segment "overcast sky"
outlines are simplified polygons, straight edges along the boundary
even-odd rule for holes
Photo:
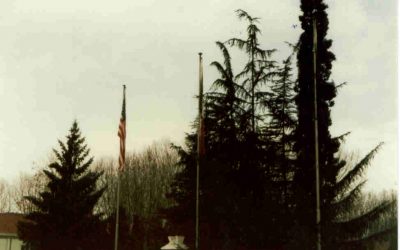
[[[248,11],[251,15],[261,17],[260,26],[263,32],[261,41],[263,48],[278,48],[276,59],[285,58],[289,53],[284,41],[296,42],[301,31],[299,27],[299,0],[270,0],[266,1],[246,0],[228,1],[206,0],[199,1],[177,0],[166,1],[144,0],[84,0],[55,1],[51,0],[1,0],[0,6],[0,108],[2,116],[0,123],[0,178],[12,181],[22,172],[31,172],[35,162],[40,162],[47,158],[52,148],[57,146],[57,139],[64,139],[74,119],[77,119],[93,155],[98,159],[103,156],[117,157],[119,144],[117,130],[121,107],[122,84],[127,84],[127,147],[129,151],[138,150],[158,139],[168,139],[179,144],[183,143],[184,133],[190,131],[190,125],[196,114],[196,99],[198,72],[198,52],[202,51],[204,55],[206,90],[217,75],[216,71],[209,65],[211,61],[220,60],[221,56],[215,44],[217,40],[225,41],[233,36],[245,36],[244,24],[237,19],[234,10],[240,8]],[[351,130],[345,147],[348,152],[357,152],[361,157],[381,141],[386,143],[368,171],[368,188],[376,190],[395,187],[397,180],[397,3],[393,0],[327,0],[330,24],[328,35],[333,41],[332,50],[337,58],[333,65],[332,79],[337,83],[348,82],[340,91],[332,112],[333,126],[331,131],[334,136]]]

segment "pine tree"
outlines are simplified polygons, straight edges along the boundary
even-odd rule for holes
[[[293,171],[292,162],[294,157],[293,150],[293,132],[297,124],[296,109],[294,101],[294,89],[295,81],[293,80],[292,69],[292,58],[296,51],[297,47],[289,44],[293,50],[290,56],[285,59],[279,67],[277,67],[276,74],[271,87],[271,97],[265,101],[265,105],[269,112],[270,117],[264,128],[263,128],[265,136],[269,138],[273,142],[274,150],[279,157],[277,168],[278,175],[276,178],[280,179],[285,183],[282,192],[283,200],[288,194],[289,177]]]
[[[254,42],[255,50],[264,55],[265,59],[258,58],[261,54],[253,54],[253,59],[249,59],[252,55],[248,53],[249,61],[242,72],[235,76],[232,69],[228,50],[223,43],[217,42],[224,56],[224,63],[213,62],[212,64],[218,71],[221,77],[213,82],[212,89],[207,95],[207,122],[208,144],[210,148],[208,158],[218,178],[219,185],[210,191],[221,190],[218,200],[219,204],[223,198],[224,203],[220,208],[219,218],[223,218],[222,223],[225,228],[224,240],[250,248],[260,248],[272,243],[274,235],[270,233],[274,223],[272,213],[275,209],[271,197],[267,192],[268,180],[265,174],[266,164],[263,162],[265,158],[263,146],[265,145],[260,139],[260,126],[254,123],[262,122],[261,112],[261,95],[262,86],[268,76],[265,72],[272,63],[266,60],[268,52],[260,49],[257,43],[257,32],[260,32],[257,26],[252,22],[249,26],[251,38],[246,41]],[[245,17],[253,21],[257,20],[239,9],[238,13],[240,18]],[[227,42],[232,45],[241,44],[242,40],[234,38]],[[254,66],[254,74],[249,71]],[[239,85],[238,80],[243,80]]]
[[[261,203],[255,201],[263,201],[263,174],[254,163],[258,160],[248,161],[250,155],[255,155],[255,148],[248,147],[249,143],[249,134],[256,134],[250,129],[252,125],[248,109],[248,100],[246,100],[246,90],[244,86],[236,82],[238,77],[234,75],[231,65],[231,59],[228,50],[222,42],[216,42],[224,56],[223,66],[215,60],[211,65],[215,67],[220,74],[220,78],[214,81],[211,91],[207,93],[206,111],[207,109],[206,129],[208,134],[207,141],[210,149],[207,156],[209,164],[212,168],[218,185],[210,189],[210,193],[218,193],[214,200],[218,208],[219,228],[223,228],[219,233],[223,239],[224,247],[230,249],[234,244],[247,245],[257,242],[254,238],[263,238],[258,230],[257,224],[263,222],[262,218],[255,220],[258,216],[256,207],[260,208]]]
[[[383,143],[380,143],[358,162],[351,164],[347,163],[341,170],[342,172],[338,173],[336,183],[332,188],[333,197],[326,206],[327,221],[323,224],[325,233],[325,243],[330,247],[326,249],[340,248],[347,249],[360,249],[359,245],[371,244],[367,241],[371,239],[386,239],[392,237],[397,231],[397,224],[389,224],[379,230],[371,230],[372,226],[378,224],[383,218],[389,214],[396,208],[397,202],[395,199],[383,199],[371,205],[363,211],[354,212],[358,209],[354,209],[358,200],[362,198],[362,188],[366,181],[364,175],[365,170],[369,165]]]
[[[259,18],[255,18],[243,10],[237,10],[239,18],[244,19],[248,22],[246,39],[233,38],[226,41],[229,45],[237,47],[246,52],[248,60],[245,66],[235,79],[242,80],[240,93],[245,102],[242,109],[248,112],[243,114],[239,120],[244,121],[250,121],[250,129],[244,130],[242,144],[244,148],[240,162],[244,173],[239,174],[243,184],[239,188],[245,192],[258,195],[253,196],[256,200],[257,207],[256,211],[250,209],[251,212],[257,214],[258,221],[253,223],[253,228],[248,231],[257,237],[247,239],[250,247],[273,247],[282,245],[287,241],[288,233],[288,228],[291,224],[291,207],[293,194],[291,186],[294,164],[293,143],[292,132],[296,124],[295,110],[293,96],[293,86],[291,62],[292,55],[284,61],[282,65],[278,65],[272,58],[275,49],[264,50],[259,42],[260,29],[258,25]],[[270,232],[266,235],[259,232],[263,230]],[[246,188],[247,184],[250,188]]]
[[[247,240],[256,244],[251,247],[271,246],[279,245],[284,237],[279,233],[287,231],[283,226],[281,219],[290,218],[283,211],[282,202],[283,196],[281,192],[287,183],[282,182],[283,166],[288,165],[283,163],[284,159],[280,139],[286,140],[285,136],[278,138],[272,133],[271,124],[271,119],[283,119],[283,116],[277,117],[279,110],[277,102],[283,100],[276,96],[273,89],[275,78],[289,82],[288,76],[291,69],[287,67],[279,69],[276,61],[271,58],[276,49],[263,49],[259,38],[261,31],[258,25],[260,19],[252,16],[245,11],[240,9],[236,11],[239,18],[247,21],[247,35],[244,39],[238,38],[229,39],[227,43],[232,46],[244,51],[247,57],[247,62],[240,73],[234,79],[240,82],[240,97],[245,101],[241,108],[245,111],[239,118],[240,124],[249,124],[248,128],[241,127],[242,137],[241,141],[242,147],[239,176],[238,184],[244,195],[251,199],[247,202],[251,204],[259,214],[250,208],[248,210],[255,214],[253,225],[248,231],[256,237]],[[264,234],[260,233],[263,229],[274,233]]]
[[[224,63],[214,62],[210,63],[219,71],[221,77],[213,82],[212,91],[205,94],[205,118],[206,154],[203,160],[200,173],[200,231],[208,234],[201,234],[201,247],[211,249],[223,249],[229,245],[229,239],[233,239],[231,229],[236,228],[234,219],[235,207],[234,189],[232,171],[235,167],[237,160],[233,155],[239,156],[238,141],[238,125],[237,120],[240,101],[237,94],[239,86],[235,83],[231,65],[231,59],[228,51],[223,43],[217,41],[217,45],[220,49],[224,57]],[[182,172],[177,175],[170,194],[177,203],[175,207],[168,209],[167,214],[173,224],[184,225],[173,230],[186,232],[187,243],[193,242],[194,229],[195,187],[196,168],[197,134],[192,132],[186,136],[186,149],[176,147],[180,156],[180,164],[184,167]],[[198,121],[194,123],[195,130]],[[233,150],[237,150],[235,155]]]
[[[248,110],[251,123],[250,131],[254,134],[256,132],[258,120],[263,118],[257,111],[257,107],[260,103],[260,101],[268,97],[269,93],[261,90],[266,81],[274,75],[274,68],[275,62],[269,59],[276,49],[261,49],[259,42],[259,36],[261,31],[257,25],[259,18],[250,16],[246,11],[239,9],[235,11],[240,19],[245,19],[248,21],[247,32],[247,38],[243,39],[239,38],[232,38],[227,41],[229,45],[238,47],[239,49],[244,50],[248,57],[248,61],[241,72],[236,76],[236,80],[243,79],[242,86],[244,99],[248,100],[249,107]]]
[[[310,1],[302,0],[301,5],[302,14],[300,18],[303,31],[299,41],[300,45],[297,57],[298,77],[296,102],[298,113],[298,125],[295,132],[296,171],[294,181],[294,187],[296,200],[295,215],[296,220],[293,232],[294,237],[293,248],[298,249],[315,249],[316,237],[316,208],[314,156],[314,132],[312,112],[313,108],[313,63],[313,34],[312,19],[314,14],[316,19],[318,36],[317,47],[317,93],[319,152],[321,219],[322,249],[340,249],[344,242],[354,239],[361,239],[368,222],[377,218],[386,210],[390,208],[390,203],[382,203],[360,216],[341,221],[341,215],[347,211],[354,200],[359,196],[363,183],[360,178],[373,157],[378,152],[380,144],[358,163],[346,170],[346,162],[337,156],[341,137],[333,138],[328,130],[331,125],[330,111],[336,95],[336,86],[330,79],[332,62],[335,58],[334,54],[329,50],[332,44],[331,40],[326,39],[328,27],[328,20],[326,11],[327,5],[321,0]]]
[[[269,146],[264,162],[270,166],[269,177],[271,185],[268,190],[268,195],[272,197],[277,209],[270,216],[274,216],[277,222],[274,226],[275,237],[280,238],[279,245],[284,245],[287,240],[290,236],[290,232],[289,228],[292,226],[293,218],[293,214],[294,194],[292,185],[295,166],[295,154],[293,150],[293,132],[297,125],[296,108],[294,101],[294,87],[295,83],[292,72],[292,59],[296,52],[297,47],[293,45],[289,44],[293,51],[276,69],[275,76],[270,87],[271,96],[264,101],[265,109],[269,111],[264,127],[262,127],[262,134]]]
[[[215,80],[212,85],[212,89],[206,95],[206,101],[205,106],[207,114],[207,120],[206,118],[209,143],[216,144],[212,147],[218,150],[212,150],[211,154],[220,157],[224,156],[225,160],[229,160],[233,158],[229,154],[231,151],[226,152],[225,148],[228,146],[232,147],[237,144],[240,137],[241,128],[246,127],[246,125],[237,123],[239,119],[243,114],[243,106],[246,101],[240,98],[240,94],[243,90],[241,86],[236,83],[235,78],[231,64],[231,58],[228,50],[224,44],[220,42],[215,42],[222,52],[224,59],[224,63],[222,64],[217,61],[214,61],[210,64],[215,67],[219,73],[221,77]]]
[[[47,185],[38,197],[24,197],[38,209],[30,213],[25,216],[25,220],[18,225],[18,232],[19,236],[22,240],[30,243],[34,249],[43,250],[66,249],[97,249],[96,232],[100,222],[99,215],[94,213],[93,208],[102,194],[105,188],[97,189],[96,182],[102,173],[90,171],[89,168],[94,158],[88,158],[89,150],[75,120],[65,143],[59,140],[60,151],[53,150],[57,160],[49,165],[44,171],[48,179]]]
[[[246,17],[250,22],[248,30],[250,29],[249,47],[254,46],[253,51],[245,54],[250,58],[243,71],[236,76],[233,72],[230,54],[224,43],[216,42],[223,55],[223,63],[215,61],[210,64],[216,68],[220,75],[214,82],[209,92],[207,92],[205,104],[206,156],[200,171],[200,218],[201,232],[207,232],[207,236],[201,235],[201,245],[207,249],[228,249],[240,245],[244,247],[257,249],[279,245],[282,241],[278,234],[283,229],[276,230],[280,225],[279,212],[281,208],[276,201],[276,195],[270,189],[271,176],[266,173],[266,169],[273,165],[272,161],[277,159],[276,154],[272,149],[269,137],[265,138],[261,125],[266,117],[265,106],[264,102],[273,96],[271,92],[266,91],[265,83],[276,72],[272,72],[273,62],[266,59],[272,51],[264,51],[259,48],[257,35],[260,31],[254,23],[257,19],[252,17],[239,9],[238,13],[240,18]],[[175,224],[185,224],[184,217],[189,229],[186,235],[190,243],[193,233],[196,150],[196,132],[186,136],[186,149],[179,148],[183,171],[177,175],[171,194],[178,205],[170,210],[170,216]],[[229,45],[237,45],[241,48],[247,48],[246,41],[235,38],[228,41]]]

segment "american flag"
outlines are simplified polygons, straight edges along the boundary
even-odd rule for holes
[[[126,113],[125,106],[126,108],[125,99],[125,90],[126,86],[124,84],[123,86],[123,101],[122,108],[121,117],[119,125],[118,135],[120,138],[120,148],[119,165],[118,169],[119,171],[123,171],[125,166],[125,151],[126,131]]]

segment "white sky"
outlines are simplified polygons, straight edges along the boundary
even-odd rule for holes
[[[224,41],[231,37],[244,35],[244,24],[237,19],[234,10],[241,8],[261,18],[260,26],[263,32],[261,42],[264,48],[278,48],[277,59],[286,57],[289,53],[283,41],[296,42],[301,31],[299,27],[299,0],[272,0],[266,1],[246,0],[228,1],[206,0],[199,1],[177,0],[166,1],[144,0],[85,0],[56,1],[52,0],[1,0],[0,5],[0,111],[0,178],[11,181],[23,171],[31,172],[34,162],[42,162],[57,144],[57,139],[64,139],[74,119],[78,120],[83,133],[95,157],[108,156],[117,157],[119,144],[117,132],[121,106],[122,84],[127,84],[127,150],[138,150],[156,140],[168,138],[179,144],[183,143],[184,133],[190,131],[190,125],[195,116],[198,72],[198,51],[204,52],[205,76],[206,89],[216,77],[216,71],[209,65],[211,61],[220,60],[221,56],[215,44],[217,40]],[[332,50],[337,58],[333,65],[332,79],[337,83],[349,82],[340,92],[332,113],[333,125],[331,132],[334,136],[352,130],[346,145],[347,151],[357,151],[361,157],[381,141],[386,143],[368,171],[368,188],[378,190],[396,187],[397,180],[397,0],[327,0],[330,25],[328,36],[334,40]],[[294,30],[293,23],[298,25]]]

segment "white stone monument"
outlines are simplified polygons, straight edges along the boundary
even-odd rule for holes
[[[188,249],[188,247],[183,243],[184,239],[184,236],[168,236],[168,240],[169,240],[168,244],[167,244],[160,248],[163,250],[171,250],[184,249]]]

